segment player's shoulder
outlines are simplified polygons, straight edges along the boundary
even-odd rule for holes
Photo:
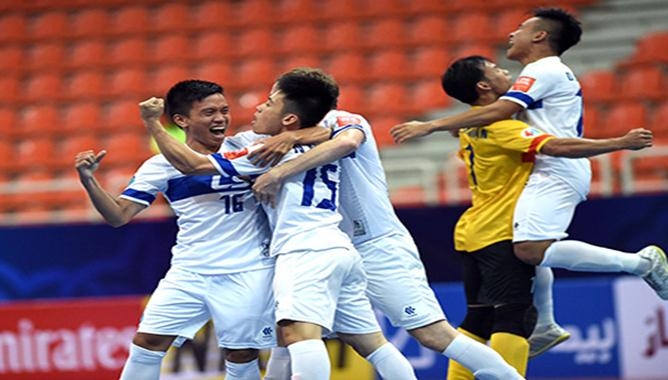
[[[522,121],[514,119],[506,119],[493,123],[486,127],[492,138],[532,138],[545,133],[537,128],[531,126]]]
[[[232,136],[226,137],[223,144],[221,148],[222,151],[238,150],[248,146],[260,139],[269,136],[261,135],[256,133],[251,130],[240,132]]]
[[[343,127],[349,125],[363,125],[368,124],[368,121],[361,115],[351,112],[343,110],[332,110],[327,114],[323,120],[323,124],[327,127],[334,128],[339,127]]]

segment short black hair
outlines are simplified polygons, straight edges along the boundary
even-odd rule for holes
[[[276,86],[285,96],[284,101],[285,103],[283,111],[286,113],[295,113],[300,119],[301,127],[309,127],[314,126],[323,119],[326,114],[331,110],[336,108],[339,94],[339,88],[337,83],[331,76],[316,68],[300,67],[287,72],[281,75],[276,82]]]
[[[545,21],[545,27],[549,34],[548,41],[552,49],[559,55],[560,55],[571,47],[577,44],[580,40],[582,33],[581,23],[571,14],[563,9],[559,8],[538,8],[533,11],[533,16]]]
[[[200,101],[211,95],[220,93],[224,96],[224,91],[223,87],[213,82],[191,79],[179,82],[170,88],[166,95],[165,108],[165,112],[171,119],[177,114],[188,116],[195,101]]]
[[[479,95],[476,89],[477,83],[485,78],[484,73],[485,62],[490,60],[482,56],[475,55],[459,59],[452,63],[443,74],[441,78],[441,85],[446,94],[464,103],[472,105],[478,100]]]

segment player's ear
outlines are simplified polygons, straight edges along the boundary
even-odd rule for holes
[[[187,118],[180,114],[175,114],[173,118],[173,122],[182,128],[186,128],[188,126],[187,119]]]
[[[476,83],[476,87],[477,89],[487,91],[491,89],[491,87],[489,83],[486,81],[482,80]]]
[[[287,114],[286,114],[282,117],[281,122],[284,127],[288,127],[294,124],[299,122],[299,119],[297,115],[293,113],[289,113]]]
[[[531,42],[538,43],[548,39],[549,37],[549,32],[544,30],[538,30],[536,31],[535,31]]]

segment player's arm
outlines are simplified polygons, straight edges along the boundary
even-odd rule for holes
[[[164,113],[164,100],[153,97],[139,104],[142,119],[146,128],[153,137],[161,152],[170,163],[178,170],[184,174],[189,175],[197,174],[214,173],[218,172],[207,156],[194,151],[170,135],[162,125],[159,118]]]
[[[402,143],[412,139],[430,134],[436,131],[450,131],[464,128],[481,127],[499,121],[511,118],[514,114],[524,109],[520,104],[508,100],[500,99],[492,103],[482,107],[474,108],[459,114],[425,122],[417,121],[412,121],[396,125],[391,129],[391,133],[396,143]]]
[[[539,150],[539,153],[551,156],[573,158],[584,158],[620,150],[638,150],[650,147],[652,146],[653,136],[651,131],[640,128],[631,130],[625,135],[620,137],[604,139],[559,138],[552,138],[545,142]]]
[[[146,207],[146,206],[125,199],[115,198],[105,190],[102,187],[93,174],[97,169],[102,158],[107,154],[104,150],[96,154],[92,151],[87,151],[77,154],[75,161],[75,167],[79,173],[80,181],[94,206],[107,223],[114,227],[119,227],[125,225],[136,215]]]
[[[331,162],[337,160],[346,156],[358,149],[365,139],[364,131],[354,128],[350,128],[343,131],[330,140],[324,142],[296,158],[286,162],[274,168],[257,178],[253,187],[256,196],[261,202],[273,204],[275,196],[280,189],[284,180],[294,175]]]
[[[311,128],[303,128],[292,131],[285,131],[277,135],[264,139],[260,141],[263,145],[249,154],[249,158],[252,163],[259,166],[274,166],[281,160],[286,153],[296,145],[313,145],[322,143],[330,139],[331,129],[318,126]]]

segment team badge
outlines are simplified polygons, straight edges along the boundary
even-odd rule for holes
[[[360,125],[362,121],[359,117],[351,115],[347,115],[345,116],[338,116],[337,119],[337,123],[339,127],[342,127],[348,125]]]
[[[521,131],[521,136],[524,138],[533,138],[540,135],[545,134],[541,131],[533,127],[528,127]]]
[[[528,92],[531,87],[535,83],[536,79],[531,77],[525,76],[521,76],[519,77],[518,77],[513,85],[511,90],[523,92]]]

